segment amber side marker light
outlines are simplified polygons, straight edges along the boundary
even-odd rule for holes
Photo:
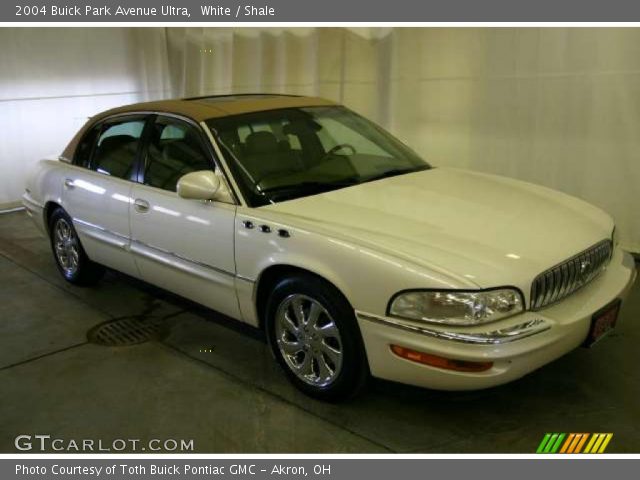
[[[481,372],[489,370],[493,366],[493,362],[477,362],[451,359],[413,350],[396,345],[390,345],[392,352],[402,358],[415,362],[439,368],[464,372]]]

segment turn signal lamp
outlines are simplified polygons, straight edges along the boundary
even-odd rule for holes
[[[450,359],[417,351],[396,345],[390,345],[391,349],[393,353],[400,357],[414,362],[423,364],[438,368],[463,372],[481,372],[489,370],[493,366],[493,362],[477,362],[471,361]]]

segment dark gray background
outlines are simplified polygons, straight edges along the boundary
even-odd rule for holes
[[[5,479],[25,478],[52,479],[76,478],[123,479],[155,478],[190,479],[213,478],[265,480],[287,478],[293,480],[304,478],[322,480],[338,480],[408,478],[440,480],[471,478],[496,480],[500,479],[537,480],[561,478],[579,478],[583,480],[610,478],[634,478],[640,465],[640,459],[611,460],[581,459],[576,458],[487,460],[483,459],[388,459],[343,459],[335,460],[323,459],[309,460],[303,459],[283,460],[275,458],[270,460],[253,460],[249,458],[240,460],[216,460],[164,459],[152,460],[128,459],[123,457],[100,460],[0,460],[0,478]],[[269,471],[275,464],[295,466],[303,465],[310,474],[306,477],[270,475],[264,472],[255,475],[193,476],[150,476],[148,466],[152,463],[159,465],[225,465],[226,469],[233,464],[254,464]],[[106,476],[103,471],[100,477],[90,476],[55,476],[50,474],[37,476],[15,475],[15,464],[46,466],[49,473],[52,465],[98,465],[107,466],[123,464],[147,466],[147,475],[122,476],[118,466],[117,475]],[[331,475],[313,475],[313,466],[318,464],[331,466]]]
[[[234,0],[89,0],[69,0],[57,2],[46,0],[17,0],[0,3],[0,22],[41,22],[45,21],[67,22],[71,21],[94,22],[116,21],[193,22],[203,21],[230,22],[238,21],[269,22],[322,22],[337,21],[360,22],[439,22],[443,21],[470,22],[630,22],[640,21],[640,3],[629,0],[462,0],[395,0],[391,1],[371,0],[260,0],[251,2]],[[190,8],[191,18],[159,16],[146,19],[138,17],[76,17],[28,16],[16,17],[16,5],[44,5],[49,3],[60,5],[126,6],[133,7],[170,5]],[[261,17],[232,17],[203,16],[199,10],[202,4],[228,6],[234,13],[239,5],[271,6],[275,8],[275,16]]]

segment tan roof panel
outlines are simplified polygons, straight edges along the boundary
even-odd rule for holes
[[[335,105],[335,103],[321,98],[313,97],[278,95],[258,94],[252,95],[236,95],[203,97],[191,99],[167,100],[139,103],[116,108],[99,114],[96,118],[100,118],[114,114],[138,111],[153,111],[179,114],[190,118],[198,122],[212,118],[262,111],[286,108]]]

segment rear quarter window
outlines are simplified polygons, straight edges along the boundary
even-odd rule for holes
[[[100,126],[94,126],[88,130],[82,138],[77,147],[73,159],[73,164],[86,168],[89,167],[91,156],[98,134],[100,130]]]

